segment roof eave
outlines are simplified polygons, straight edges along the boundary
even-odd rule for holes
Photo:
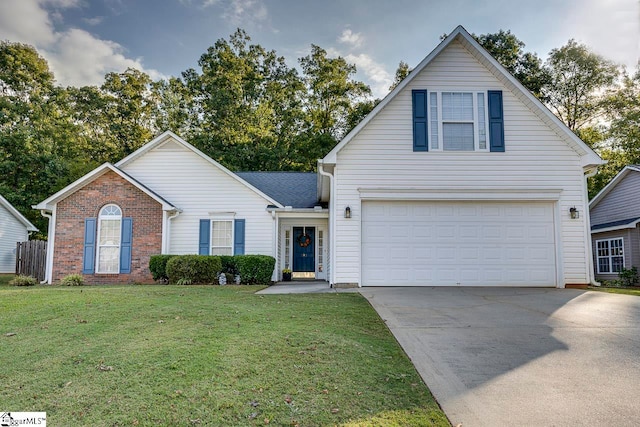
[[[12,215],[26,227],[28,231],[38,231],[38,228],[36,227],[13,206],[4,197],[0,195],[0,205],[4,206]]]

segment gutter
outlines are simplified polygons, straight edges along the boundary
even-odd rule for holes
[[[593,255],[593,245],[591,235],[591,228],[589,206],[588,200],[587,179],[594,176],[597,172],[597,166],[586,171],[584,175],[584,181],[583,190],[585,201],[586,201],[585,206],[586,209],[584,225],[586,235],[589,239],[589,243],[587,251],[589,276],[589,281],[590,285],[596,287],[600,287],[601,283],[596,281],[595,279]]]
[[[48,219],[48,225],[49,223],[48,232],[48,240],[46,257],[45,268],[45,272],[44,279],[39,283],[43,285],[49,283],[50,277],[49,268],[51,264],[50,254],[53,254],[53,244],[52,235],[55,231],[55,224],[52,220],[52,213],[47,213],[44,209],[39,211],[42,216]]]
[[[324,170],[324,165],[323,160],[319,159],[318,162],[318,171],[322,176],[329,177],[330,183],[329,215],[330,250],[330,260],[331,264],[329,281],[331,286],[333,287],[335,283],[335,275],[336,267],[335,260],[336,256],[335,245],[335,212],[331,213],[331,210],[335,201],[334,194],[334,178],[333,174],[329,173]]]

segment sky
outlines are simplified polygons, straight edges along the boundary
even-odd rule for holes
[[[339,55],[357,66],[357,79],[369,84],[376,98],[386,95],[400,60],[414,67],[439,43],[439,37],[462,24],[470,33],[483,34],[509,30],[526,44],[525,50],[535,52],[544,60],[551,49],[561,47],[573,38],[605,57],[634,70],[640,58],[640,0],[284,0],[0,0],[0,39],[31,44],[47,59],[58,83],[64,86],[100,85],[108,72],[121,72],[130,66],[146,72],[154,79],[180,76],[182,71],[192,68],[198,69],[198,59],[216,40],[229,37],[238,28],[244,29],[254,42],[285,57],[290,66],[298,66],[298,58],[308,55],[312,44],[322,47],[333,56]]]

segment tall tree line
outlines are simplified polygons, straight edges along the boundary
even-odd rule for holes
[[[341,57],[332,57],[321,47],[312,44],[309,55],[298,59],[298,68],[289,66],[276,52],[253,43],[246,33],[239,29],[227,39],[220,39],[199,57],[198,68],[187,69],[178,77],[155,81],[139,70],[128,69],[120,73],[107,73],[101,86],[59,87],[47,63],[32,46],[4,40],[0,44],[0,193],[42,230],[46,230],[46,222],[30,207],[104,162],[115,162],[134,151],[160,132],[170,128],[213,158],[233,170],[314,170],[316,160],[325,154],[377,104],[368,86],[355,79],[356,67]],[[551,51],[545,63],[534,53],[525,51],[525,44],[510,32],[501,30],[497,33],[474,36],[489,52],[576,133],[610,162],[590,182],[590,194],[595,194],[624,164],[640,162],[640,72],[631,75],[572,39],[563,47]],[[400,62],[391,90],[411,72],[408,64]]]

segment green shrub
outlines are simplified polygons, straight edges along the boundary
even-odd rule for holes
[[[166,272],[166,266],[168,261],[177,255],[151,255],[149,263],[149,269],[152,275],[154,281],[159,281],[168,282],[169,278]]]
[[[182,284],[208,284],[217,283],[217,276],[222,269],[222,265],[219,256],[199,255],[178,255],[169,259],[166,264],[166,273],[168,278],[171,283]]]
[[[239,273],[236,261],[237,256],[230,256],[226,255],[224,256],[219,256],[222,264],[222,268],[221,272],[230,274],[235,276]]]
[[[623,268],[621,270],[618,274],[619,279],[621,280],[624,286],[632,286],[638,282],[638,270],[634,265],[631,269],[627,269]]]
[[[38,280],[36,278],[29,276],[23,275],[19,275],[12,279],[9,283],[9,285],[14,286],[34,286],[38,284]]]
[[[71,274],[66,276],[60,281],[60,285],[65,286],[81,286],[85,285],[84,279],[82,275],[78,274]]]
[[[265,255],[237,255],[234,258],[243,284],[251,284],[268,285],[270,284],[275,264],[275,258]]]

